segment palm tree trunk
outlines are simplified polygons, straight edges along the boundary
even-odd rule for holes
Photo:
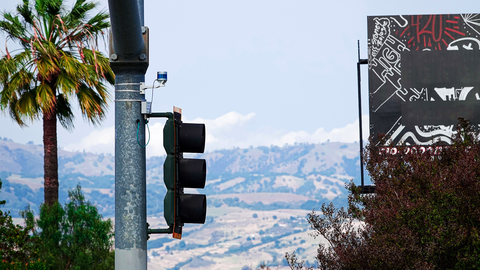
[[[43,137],[44,151],[44,200],[45,204],[50,206],[57,202],[58,202],[58,189],[59,185],[58,176],[58,166],[57,143],[57,130],[56,125],[57,120],[56,113],[43,114],[43,129],[44,133]]]

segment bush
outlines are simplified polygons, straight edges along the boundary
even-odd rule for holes
[[[452,146],[442,146],[442,152],[426,151],[422,153],[413,153],[402,147],[398,147],[397,155],[384,155],[377,145],[385,145],[382,137],[379,142],[371,140],[367,147],[366,164],[372,180],[376,185],[375,195],[364,195],[359,193],[360,189],[352,183],[347,187],[350,191],[348,209],[335,208],[333,204],[321,206],[321,215],[313,211],[307,218],[314,231],[314,236],[322,236],[329,242],[328,246],[321,244],[318,249],[317,260],[320,269],[480,269],[480,195],[480,142],[472,126],[464,120],[460,120]],[[285,255],[292,269],[304,269],[294,253]]]
[[[40,256],[46,260],[50,269],[114,269],[113,232],[113,227],[110,219],[103,221],[101,216],[98,212],[97,208],[86,201],[79,185],[75,189],[69,191],[69,201],[63,208],[57,203],[49,207],[45,205],[41,205],[40,216],[36,223],[39,229],[34,235],[38,236],[43,243],[40,250]],[[26,212],[31,214],[31,210]]]
[[[40,243],[39,238],[30,236],[33,232],[33,226],[29,226],[23,227],[19,225],[15,225],[9,212],[4,212],[0,210],[0,254],[1,260],[0,265],[0,269],[46,269],[44,262],[39,259],[38,252],[38,247]],[[33,224],[33,216],[28,216],[29,221],[28,224]],[[0,206],[6,204],[5,200],[0,200]],[[0,179],[0,190],[2,186],[2,183]]]
[[[0,269],[110,269],[114,269],[113,232],[112,222],[109,220],[103,221],[96,207],[85,201],[81,188],[77,185],[77,188],[69,191],[69,202],[63,207],[57,203],[49,207],[41,205],[39,219],[35,220],[33,211],[28,208],[20,213],[27,223],[25,227],[13,224],[11,216],[7,213],[0,211],[0,252],[1,258]],[[1,200],[0,205],[6,202]]]

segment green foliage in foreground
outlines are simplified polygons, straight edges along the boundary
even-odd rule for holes
[[[323,205],[320,212],[313,211],[307,218],[316,236],[324,237],[330,245],[320,245],[316,259],[320,269],[440,269],[480,269],[480,141],[469,122],[461,120],[458,126],[459,133],[454,137],[452,146],[443,146],[441,152],[436,154],[427,150],[423,154],[406,151],[401,147],[396,155],[386,155],[375,145],[382,145],[371,140],[367,150],[366,164],[372,180],[376,185],[376,193],[368,195],[359,194],[359,188],[350,183],[349,209],[335,208],[333,204]],[[294,253],[285,255],[292,269],[311,269],[301,264]]]
[[[35,220],[33,212],[29,209],[21,212],[27,226],[14,225],[11,216],[7,213],[0,212],[0,252],[1,258],[0,269],[114,269],[113,230],[111,219],[103,221],[96,207],[85,201],[81,188],[77,185],[77,188],[69,191],[69,202],[63,207],[57,203],[51,206],[41,205],[39,219]]]
[[[37,237],[32,237],[30,235],[33,231],[33,226],[28,226],[24,227],[14,224],[9,212],[4,212],[0,210],[0,254],[1,260],[0,265],[0,269],[46,269],[43,262],[39,259],[38,252],[38,247],[40,243],[40,239]],[[5,205],[5,200],[0,200],[0,206]],[[0,179],[0,190],[2,186],[2,183]]]

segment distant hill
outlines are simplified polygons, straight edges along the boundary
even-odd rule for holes
[[[168,236],[153,236],[149,242],[149,269],[182,269],[192,267],[199,269],[225,269],[227,263],[235,269],[254,269],[262,261],[273,266],[284,265],[283,253],[295,251],[313,262],[319,239],[313,241],[307,232],[309,227],[304,217],[314,208],[318,209],[322,203],[332,201],[338,206],[345,206],[347,195],[344,185],[353,178],[356,183],[360,183],[358,143],[331,143],[303,144],[242,149],[219,150],[200,155],[207,163],[207,183],[205,189],[198,191],[207,195],[207,221],[205,225],[187,226],[182,241],[174,240]],[[14,217],[29,204],[38,214],[38,206],[43,202],[43,146],[29,144],[19,144],[5,138],[0,140],[0,178],[3,182],[0,198],[8,202],[2,210],[10,211]],[[68,190],[80,184],[88,200],[95,203],[104,217],[114,217],[114,157],[110,155],[59,150],[60,202],[65,202]],[[149,222],[152,228],[165,226],[163,218],[163,201],[166,191],[163,181],[163,157],[151,157],[147,161],[147,210]],[[181,251],[182,257],[174,256]]]
[[[251,209],[268,208],[268,209],[289,207],[309,210],[319,203],[326,201],[334,201],[342,205],[346,197],[344,183],[354,178],[358,183],[359,171],[358,144],[326,143],[323,144],[302,144],[280,147],[264,147],[213,151],[202,155],[207,161],[207,185],[201,192],[208,195],[209,205],[215,206],[219,205],[240,206]],[[43,146],[29,144],[20,144],[4,138],[0,140],[0,177],[5,185],[0,196],[7,199],[7,208],[15,216],[29,204],[35,209],[43,200]],[[67,190],[80,184],[89,199],[96,202],[104,216],[114,216],[114,157],[110,155],[79,152],[59,151],[60,202],[67,198]],[[166,191],[163,182],[163,157],[153,157],[147,160],[148,212],[153,214],[162,212],[163,197]],[[271,194],[284,193],[299,195],[292,202],[278,199]],[[260,199],[255,193],[271,195]]]

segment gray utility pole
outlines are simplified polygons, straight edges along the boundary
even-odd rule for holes
[[[146,160],[145,149],[139,145],[145,145],[145,121],[141,111],[141,102],[145,97],[140,92],[140,83],[145,81],[145,74],[148,67],[148,29],[143,26],[143,0],[108,0],[111,23],[110,48],[110,64],[116,76],[115,81],[115,270],[147,270],[147,238],[146,215]]]

